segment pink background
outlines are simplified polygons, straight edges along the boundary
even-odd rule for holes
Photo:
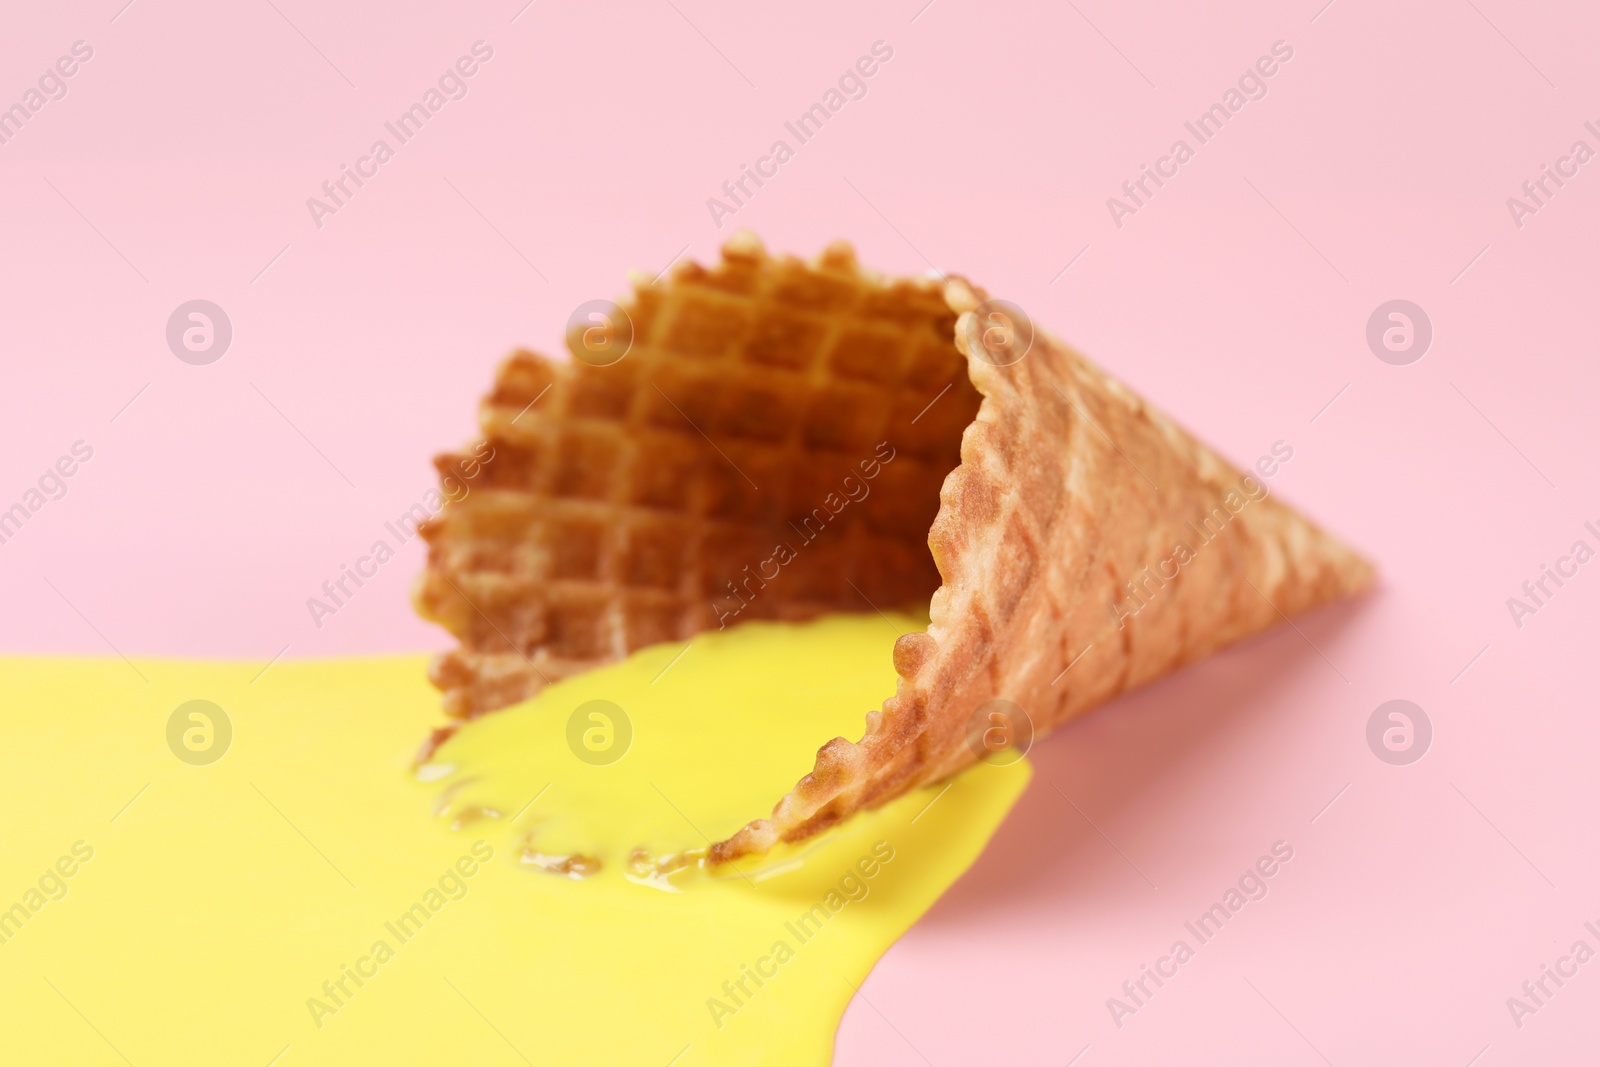
[[[732,221],[806,256],[844,235],[879,269],[958,271],[1017,303],[1237,462],[1250,463],[1280,438],[1296,450],[1271,487],[1372,556],[1383,574],[1377,594],[1268,635],[1132,696],[1040,744],[1036,781],[979,864],[880,964],[843,1021],[839,1064],[1593,1063],[1600,962],[1590,962],[1519,1029],[1505,1003],[1600,918],[1592,667],[1600,564],[1588,566],[1518,630],[1504,603],[1597,520],[1594,244],[1600,224],[1600,163],[1590,163],[1519,229],[1504,202],[1600,119],[1594,13],[1492,0],[1204,4],[822,3],[786,7],[684,0],[598,5],[471,0],[428,15],[404,5],[104,0],[12,12],[0,41],[0,104],[10,104],[80,38],[95,55],[0,152],[4,204],[0,507],[10,506],[79,438],[95,456],[0,552],[0,650],[272,659],[444,647],[445,636],[411,616],[406,591],[423,557],[415,542],[319,631],[303,603],[433,484],[429,455],[466,439],[495,362],[516,344],[552,350],[576,304],[620,292],[626,267],[658,272],[679,254],[710,260],[722,238],[704,203],[881,38],[894,58]],[[1278,839],[1295,849],[1269,889],[1118,1029],[1105,1004]],[[320,231],[304,204],[479,38],[494,59]],[[1120,230],[1104,203],[1280,39],[1295,52],[1253,100]],[[1380,363],[1363,340],[1368,314],[1393,297],[1420,303],[1435,326],[1431,350],[1409,367]],[[1434,723],[1433,749],[1410,767],[1382,764],[1365,745],[1368,714],[1391,698],[1415,700]],[[236,336],[220,363],[190,367],[165,347],[167,315],[193,297],[225,307]]]

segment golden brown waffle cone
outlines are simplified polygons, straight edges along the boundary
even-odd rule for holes
[[[715,269],[686,264],[623,301],[634,335],[626,358],[608,366],[551,362],[521,351],[504,362],[479,419],[492,454],[466,493],[422,526],[431,554],[415,595],[419,612],[455,633],[462,645],[437,659],[431,672],[451,716],[463,719],[526,699],[544,684],[623,657],[636,648],[753,618],[801,619],[832,611],[869,611],[932,602],[929,630],[902,636],[893,651],[899,691],[868,716],[861,741],[828,740],[809,774],[771,812],[710,849],[717,863],[803,837],[975,762],[967,731],[975,709],[998,697],[1022,707],[1039,733],[1191,660],[1369,583],[1371,568],[1059,341],[1039,332],[1023,356],[1018,332],[987,348],[975,314],[986,295],[961,279],[889,279],[860,269],[848,245],[833,244],[813,263],[768,255],[753,234],[730,239]],[[467,455],[439,457],[441,474],[459,473]],[[586,354],[576,331],[568,347]]]

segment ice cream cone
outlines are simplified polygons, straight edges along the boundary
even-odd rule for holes
[[[521,352],[506,360],[480,412],[481,442],[438,461],[450,501],[421,528],[431,552],[416,592],[417,609],[461,640],[431,670],[451,717],[464,719],[526,699],[544,685],[651,645],[754,618],[795,619],[931,603],[928,630],[902,636],[893,651],[899,690],[868,716],[862,739],[826,741],[813,768],[773,810],[710,848],[716,863],[806,837],[858,811],[953,774],[986,754],[974,731],[996,707],[1003,727],[1039,734],[1132,688],[1304,610],[1364,588],[1373,573],[1367,562],[1269,495],[1262,478],[1241,473],[1014,308],[957,278],[891,279],[860,269],[849,245],[833,244],[813,263],[768,255],[753,234],[730,239],[716,268],[685,264],[572,324],[568,364]]]

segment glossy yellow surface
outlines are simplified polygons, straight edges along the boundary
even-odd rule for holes
[[[917,792],[780,854],[645,885],[626,874],[635,844],[663,854],[725,836],[788,789],[829,736],[859,737],[863,716],[893,690],[890,646],[915,620],[867,615],[800,625],[754,624],[642,651],[626,662],[548,688],[535,700],[478,721],[442,748],[419,780],[411,765],[417,743],[440,719],[421,657],[277,663],[254,681],[261,665],[76,659],[0,659],[0,800],[7,814],[0,864],[0,985],[6,1062],[94,1064],[675,1064],[826,1064],[842,1011],[876,959],[974,859],[1027,781],[1027,764],[976,767],[948,789]],[[594,699],[622,709],[633,732],[622,758],[607,762],[625,731],[613,710],[566,738],[572,711]],[[582,879],[544,870],[550,857],[581,855],[590,861]],[[188,700],[212,701],[227,722],[198,705],[173,716]]]

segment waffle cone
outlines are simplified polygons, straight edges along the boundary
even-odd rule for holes
[[[1060,341],[992,314],[984,293],[961,279],[890,279],[860,268],[849,245],[834,244],[812,263],[768,255],[754,235],[738,234],[713,269],[685,263],[654,283],[640,277],[623,303],[633,338],[625,358],[601,367],[576,328],[567,343],[578,359],[558,364],[522,351],[505,360],[479,413],[482,441],[436,460],[449,501],[420,529],[431,549],[414,597],[419,611],[460,639],[430,670],[448,714],[459,721],[524,700],[548,683],[624,657],[634,649],[754,618],[793,619],[930,604],[928,630],[902,636],[893,649],[898,691],[867,716],[862,740],[831,739],[818,750],[815,766],[773,810],[710,848],[717,863],[807,837],[853,814],[960,771],[984,753],[969,741],[974,712],[997,698],[1017,706],[1039,734],[1115,696],[1297,613],[1364,588],[1373,573],[1365,561],[1290,509]]]

